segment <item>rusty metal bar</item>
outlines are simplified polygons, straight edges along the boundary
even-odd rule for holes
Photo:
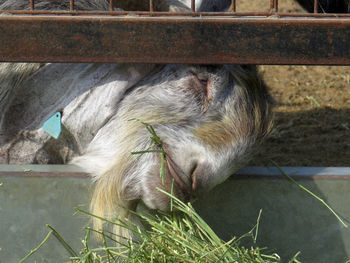
[[[275,7],[275,12],[278,12],[278,0],[275,0],[274,9]]]
[[[30,10],[33,11],[34,11],[34,0],[30,0]]]
[[[235,13],[236,11],[236,0],[231,0],[231,3],[229,8],[229,12],[231,12]]]
[[[70,11],[74,11],[74,0],[70,0]]]
[[[109,0],[109,11],[113,11],[114,10],[113,1],[114,0]]]
[[[272,12],[274,10],[274,6],[275,2],[274,0],[270,0],[270,11]]]
[[[304,20],[297,18],[248,18],[240,19],[236,18],[214,17],[102,17],[86,16],[82,17],[70,16],[0,16],[0,32],[2,32],[0,42],[0,61],[27,62],[127,62],[150,63],[186,63],[209,64],[231,63],[244,64],[289,64],[332,65],[350,65],[350,19],[316,19]]]
[[[149,8],[150,12],[154,12],[154,9],[153,0],[149,0]]]
[[[270,0],[270,12],[278,12],[278,0]]]
[[[318,0],[314,0],[314,13],[318,13]]]
[[[194,12],[195,12],[195,0],[191,0],[191,11]]]
[[[106,17],[111,16],[120,17],[129,15],[142,17],[143,16],[148,17],[148,16],[171,17],[194,17],[192,16],[201,17],[242,17],[243,19],[247,17],[258,17],[262,18],[271,16],[271,12],[234,12],[236,13],[228,12],[197,12],[193,13],[185,12],[153,12],[151,15],[150,12],[144,11],[72,11],[74,12],[66,11],[56,11],[36,10],[32,11],[24,10],[0,10],[0,14],[25,15],[30,15],[34,16],[36,15],[59,16],[71,15],[78,16],[99,16]],[[296,17],[304,19],[315,18],[350,18],[350,13],[344,13],[340,14],[336,13],[316,13],[318,14],[310,13],[278,13],[279,18],[291,18]]]

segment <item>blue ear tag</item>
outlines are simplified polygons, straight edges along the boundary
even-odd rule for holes
[[[43,126],[43,130],[51,136],[57,140],[61,132],[61,113],[59,112],[57,112],[52,116],[45,122]]]

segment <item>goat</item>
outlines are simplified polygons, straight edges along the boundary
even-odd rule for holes
[[[92,212],[100,217],[112,218],[116,216],[129,217],[122,207],[134,210],[140,201],[151,209],[169,210],[170,198],[156,189],[162,189],[185,201],[210,189],[222,182],[246,163],[253,149],[269,132],[271,125],[271,106],[267,89],[253,66],[226,65],[214,66],[181,65],[121,64],[36,64],[24,63],[20,64],[2,63],[0,67],[0,161],[4,163],[72,163],[81,167],[91,174],[96,184],[91,203]],[[153,143],[144,123],[152,127],[161,141],[161,147],[165,154],[164,178],[160,178],[161,157],[157,151],[137,156],[130,153],[149,149]],[[56,112],[61,112],[63,129],[58,141],[52,138],[41,129],[44,122]],[[76,7],[86,10],[98,7],[103,10],[109,6],[106,0],[75,1]],[[24,8],[23,0],[4,0],[0,7]],[[54,1],[44,0],[36,4],[46,9],[52,5],[57,9],[64,8]],[[203,0],[203,6],[209,7]]]
[[[350,1],[348,0],[319,0],[318,3],[317,9],[319,13],[349,13],[350,9]],[[309,12],[313,12],[314,10],[314,0],[297,0],[301,6],[302,6]]]

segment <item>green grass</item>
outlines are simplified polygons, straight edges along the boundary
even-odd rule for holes
[[[150,138],[152,142],[151,146],[147,149],[142,151],[131,152],[132,155],[139,155],[139,157],[146,153],[155,153],[153,152],[159,153],[161,158],[160,167],[160,177],[162,181],[163,186],[164,185],[165,159],[165,152],[163,149],[163,144],[161,140],[154,130],[153,126],[139,119],[131,119],[128,121],[137,121],[144,125],[146,129],[150,134]]]
[[[268,263],[280,262],[280,258],[277,254],[258,247],[251,247],[247,248],[240,245],[243,239],[251,238],[254,242],[256,240],[258,231],[260,214],[259,215],[256,226],[247,234],[238,238],[234,238],[227,242],[218,237],[212,229],[196,212],[190,204],[186,204],[175,197],[167,193],[162,191],[173,199],[174,211],[170,213],[158,213],[154,215],[144,215],[133,213],[144,222],[145,227],[141,227],[129,221],[118,219],[115,221],[99,218],[113,225],[120,225],[126,228],[133,234],[133,240],[123,240],[114,233],[106,231],[98,231],[91,228],[86,228],[86,234],[82,242],[83,247],[79,253],[69,246],[59,234],[49,225],[50,230],[49,234],[45,237],[44,241],[20,262],[22,263],[38,250],[52,234],[53,234],[66,249],[70,256],[66,261],[74,263],[105,263],[118,262],[135,263],[152,262],[157,263],[180,262],[184,263],[207,262]],[[91,246],[91,232],[101,236],[102,240],[100,246],[94,247]],[[300,263],[296,255],[289,262]],[[94,216],[88,212],[77,208],[78,211],[89,215]]]

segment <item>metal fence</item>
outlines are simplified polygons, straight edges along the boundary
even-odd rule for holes
[[[70,0],[69,11],[50,11],[36,10],[34,0],[28,0],[28,10],[0,10],[0,61],[13,62],[104,62],[175,63],[216,64],[226,63],[249,64],[293,64],[316,65],[350,65],[350,14],[325,14],[317,13],[318,1],[314,0],[314,13],[282,13],[278,11],[278,0],[270,0],[269,12],[236,12],[236,0],[231,0],[231,6],[227,12],[196,12],[195,0],[191,0],[191,12],[156,12],[153,8],[153,0],[149,1],[149,11],[114,11],[112,0],[107,11],[75,11],[74,0]]]

